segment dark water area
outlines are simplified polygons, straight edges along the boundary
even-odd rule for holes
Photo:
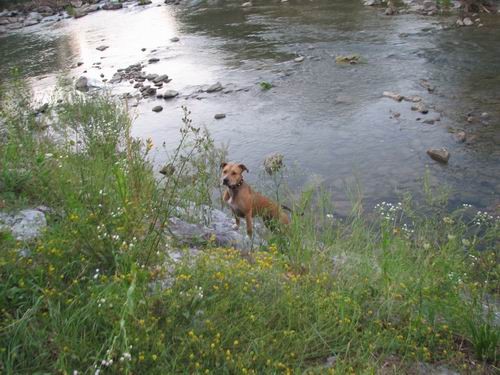
[[[425,17],[411,14],[386,17],[377,9],[362,6],[361,1],[256,1],[251,8],[242,8],[239,3],[226,1],[194,2],[177,7],[157,2],[147,7],[129,6],[119,11],[100,11],[80,19],[40,25],[0,38],[0,73],[3,81],[13,67],[19,67],[28,80],[38,101],[48,100],[59,76],[77,77],[85,73],[93,82],[118,94],[138,92],[127,82],[116,84],[102,83],[101,73],[108,79],[120,68],[142,61],[147,73],[168,74],[172,81],[163,87],[179,91],[179,97],[168,101],[154,98],[140,100],[136,108],[129,102],[134,121],[133,135],[153,139],[155,145],[165,144],[168,150],[178,142],[183,106],[188,106],[195,124],[207,127],[217,141],[228,145],[229,159],[246,163],[251,172],[247,180],[257,185],[264,157],[274,152],[282,153],[290,170],[289,183],[296,190],[312,184],[321,184],[331,191],[334,202],[346,210],[348,198],[345,187],[359,182],[367,208],[381,201],[398,201],[405,191],[420,197],[423,177],[428,170],[433,186],[449,186],[452,205],[471,204],[482,209],[494,210],[500,201],[500,15],[481,15],[482,27],[454,27],[456,16]],[[408,96],[420,96],[429,110],[428,115],[410,110],[414,103],[382,97],[385,90]],[[428,158],[426,149],[446,147],[452,155],[447,166]],[[336,64],[335,56],[359,54],[362,63],[353,65]],[[219,81],[225,88],[217,93],[199,92]],[[160,146],[154,156],[160,166],[167,156]],[[455,138],[457,131],[466,131],[468,141],[460,144]],[[263,81],[272,83],[273,89],[264,92],[258,84]],[[436,88],[432,93],[420,84],[423,79]],[[225,113],[227,117],[219,121],[213,118],[216,113]],[[152,56],[161,59],[157,64],[147,64]],[[162,104],[163,111],[155,114],[151,109]],[[101,53],[96,47],[104,44],[110,47]],[[294,62],[299,55],[304,57],[303,62]],[[179,36],[179,43],[169,40]]]

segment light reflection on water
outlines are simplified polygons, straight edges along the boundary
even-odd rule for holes
[[[186,7],[165,6],[135,7],[118,11],[99,12],[77,20],[66,20],[50,26],[37,26],[34,33],[24,33],[0,39],[2,51],[2,77],[15,64],[24,69],[38,98],[46,97],[55,83],[57,74],[65,73],[76,77],[85,73],[98,83],[103,73],[108,80],[117,69],[158,56],[160,61],[143,69],[149,73],[167,74],[174,80],[165,87],[181,92],[180,98],[171,101],[145,100],[131,110],[134,117],[134,134],[171,147],[176,144],[182,114],[181,105],[189,106],[195,124],[208,127],[217,141],[229,143],[230,159],[243,161],[253,171],[258,171],[265,155],[279,151],[298,174],[289,180],[296,188],[318,179],[332,189],[336,201],[345,201],[344,183],[359,179],[369,204],[382,200],[395,200],[395,194],[406,191],[420,192],[422,177],[428,167],[436,184],[449,184],[454,190],[454,202],[464,201],[484,207],[494,205],[500,192],[499,160],[500,79],[498,34],[500,26],[498,18],[482,16],[485,28],[442,29],[442,25],[453,23],[452,19],[424,18],[412,15],[386,17],[353,1],[261,4],[248,9],[225,5]],[[421,96],[430,108],[430,114],[425,116],[410,110],[411,103],[398,103],[380,96],[386,90]],[[447,147],[453,155],[448,166],[439,165],[429,159],[425,152],[428,147]],[[471,145],[457,144],[448,130],[464,128],[478,136],[476,143]],[[335,64],[335,55],[359,53],[367,63],[344,67]],[[231,92],[190,96],[218,80]],[[489,112],[489,120],[470,125],[465,121],[468,112]],[[423,78],[428,79],[437,87],[433,95],[417,84]],[[129,83],[125,82],[112,87],[118,93],[133,91]],[[257,84],[262,81],[273,82],[274,89],[262,92]],[[418,119],[440,118],[434,125],[424,125]],[[152,113],[151,108],[159,103],[165,108],[160,114]],[[227,118],[217,121],[212,117],[217,113],[226,113]],[[303,63],[293,63],[297,55],[307,56]],[[159,165],[164,158],[161,149],[155,156]],[[103,53],[96,50],[98,45],[110,45]],[[399,119],[390,119],[391,111],[401,113]],[[180,43],[170,42],[172,36],[180,36]],[[84,63],[81,67],[70,69],[78,60]],[[253,172],[248,180],[257,180]]]

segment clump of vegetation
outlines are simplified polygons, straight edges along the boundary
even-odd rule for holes
[[[498,358],[498,339],[493,306],[485,306],[485,295],[498,295],[499,274],[497,244],[500,221],[484,213],[473,215],[469,206],[448,214],[429,191],[429,216],[418,214],[410,198],[396,204],[382,203],[375,208],[377,219],[369,221],[356,212],[344,222],[336,219],[329,198],[313,199],[314,191],[306,191],[298,203],[302,215],[295,214],[288,232],[268,236],[268,244],[248,254],[207,244],[196,256],[188,249],[175,250],[185,257],[173,262],[171,245],[166,234],[169,216],[181,205],[214,204],[212,193],[216,184],[218,161],[224,154],[205,131],[194,126],[186,109],[178,148],[169,154],[169,173],[159,180],[153,171],[150,155],[154,143],[131,138],[129,115],[111,97],[70,95],[61,104],[52,106],[42,118],[33,114],[27,97],[3,97],[0,117],[6,134],[0,139],[0,200],[6,209],[43,203],[51,208],[47,230],[33,242],[19,242],[3,231],[0,235],[0,372],[6,373],[255,373],[371,373],[381,371],[410,372],[418,362],[439,363],[469,373],[494,373]],[[50,122],[50,130],[39,132]]]
[[[262,90],[267,91],[265,90],[270,90],[273,86],[272,84],[266,81],[262,81],[261,83],[260,81],[260,86]]]
[[[337,64],[351,64],[351,65],[360,63],[361,61],[361,57],[358,55],[354,55],[340,55],[335,58],[335,60]]]

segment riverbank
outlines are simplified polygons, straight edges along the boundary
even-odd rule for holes
[[[126,1],[92,0],[68,0],[56,1],[46,0],[44,1],[30,1],[7,4],[5,9],[0,12],[0,34],[10,32],[44,23],[54,23],[70,18],[81,18],[98,11],[105,10],[109,11],[140,6],[163,6],[159,3],[152,4],[152,0]],[[401,4],[392,1],[372,0],[363,0],[364,5],[376,8],[381,7],[385,15],[391,16],[402,14],[414,13],[429,16],[433,16],[445,14],[455,14],[459,15],[456,26],[483,26],[479,17],[478,13],[494,14],[498,12],[495,4],[487,2],[477,5],[466,5],[461,1],[451,1],[447,2],[428,0],[405,0]],[[180,5],[182,0],[165,0],[165,5]],[[253,7],[253,2],[245,2],[240,5],[245,8]]]
[[[203,232],[214,221],[205,208],[218,205],[210,193],[218,186],[218,163],[224,156],[208,134],[199,129],[187,110],[182,120],[180,145],[171,154],[163,179],[153,168],[150,158],[154,143],[130,137],[130,118],[121,106],[109,97],[66,94],[65,99],[42,108],[31,108],[29,96],[6,96],[3,92],[0,158],[0,211],[14,213],[23,208],[45,206],[42,212],[47,224],[32,237],[20,237],[4,226],[0,234],[0,315],[0,360],[2,372],[131,373],[400,373],[426,374],[445,370],[452,373],[492,374],[498,370],[498,311],[494,302],[498,295],[498,219],[465,205],[453,213],[444,209],[445,197],[425,187],[426,202],[413,203],[410,197],[399,203],[383,202],[376,207],[376,216],[368,221],[358,203],[349,217],[341,220],[335,215],[335,203],[315,191],[306,191],[293,204],[305,215],[294,217],[288,234],[275,235],[262,231],[264,243],[237,250],[219,241],[215,232]],[[201,235],[182,243],[173,216],[194,224],[188,229]],[[21,86],[6,93],[24,93]]]

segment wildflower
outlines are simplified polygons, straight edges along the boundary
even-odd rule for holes
[[[449,224],[450,225],[454,223],[453,219],[449,217],[445,217],[444,216],[443,221],[445,224]]]
[[[469,245],[470,247],[471,243],[468,239],[462,239],[462,243],[463,245],[468,247]]]
[[[448,234],[448,236],[447,234],[448,240],[452,241],[453,240],[457,237],[456,236],[451,234]]]

